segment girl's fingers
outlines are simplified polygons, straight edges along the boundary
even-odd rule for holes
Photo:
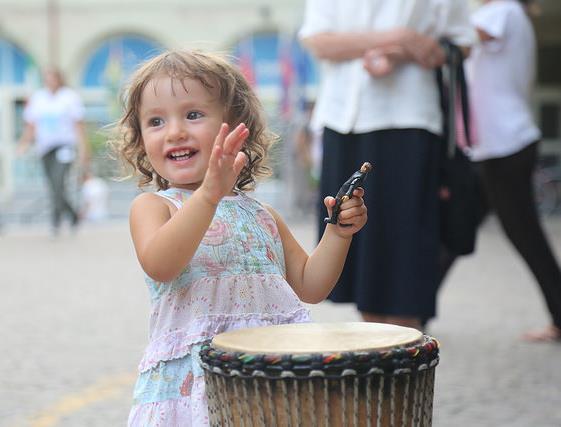
[[[243,146],[243,145],[249,136],[250,132],[249,129],[245,128],[243,132],[241,134],[236,147],[236,151],[240,151]]]
[[[224,147],[224,152],[226,155],[237,154],[241,148],[245,139],[249,136],[249,131],[244,123],[240,123],[233,131],[228,134],[225,140]]]
[[[249,133],[245,125],[241,124],[234,129],[233,131],[229,132],[229,125],[223,122],[216,137],[215,142],[209,163],[209,167],[222,167],[232,165],[236,157]]]
[[[326,206],[328,214],[328,215],[326,216],[331,217],[332,213],[332,209],[334,205],[335,207],[336,202],[335,198],[331,197],[332,196],[328,196],[324,198],[324,205]]]
[[[242,152],[238,152],[234,161],[233,168],[235,175],[238,176],[243,168],[247,163],[248,158],[246,154]]]
[[[330,208],[334,206],[336,202],[335,198],[331,196],[326,196],[324,200],[324,203],[327,208]]]
[[[341,204],[341,210],[347,210],[357,206],[361,206],[365,203],[361,197],[352,197],[352,198],[348,200]]]
[[[351,205],[351,202],[356,198],[352,198],[352,199],[341,205],[341,211],[339,217],[344,221],[348,221],[355,217],[358,217],[365,214],[368,211],[362,200],[357,198]]]
[[[360,187],[358,187],[358,188],[354,190],[353,195],[354,196],[361,198],[364,196],[364,188]]]
[[[341,222],[344,223],[354,223],[361,218],[366,215],[366,211],[362,211],[351,212],[349,211],[341,212],[339,216]]]
[[[358,212],[355,214],[350,214],[346,211],[345,213],[342,212],[339,216],[339,222],[344,225],[358,225],[360,226],[365,224],[367,219],[367,212],[365,211]]]
[[[213,148],[209,161],[209,169],[216,168],[218,168],[220,164],[220,160],[222,157],[222,151],[223,153],[222,147],[218,142],[218,136],[217,139]]]
[[[215,147],[218,146],[222,148],[224,147],[224,142],[227,137],[228,133],[229,127],[227,123],[222,123],[222,124],[217,135],[215,139]]]

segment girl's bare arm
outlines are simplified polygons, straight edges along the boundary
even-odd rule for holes
[[[138,196],[132,204],[130,216],[131,233],[138,259],[144,271],[156,281],[170,281],[177,277],[191,260],[212,221],[218,204],[223,196],[230,193],[242,168],[246,162],[246,155],[239,151],[249,134],[243,123],[228,135],[228,126],[223,125],[217,138],[209,163],[209,168],[201,185],[176,212],[161,196],[148,193]]]
[[[209,203],[197,189],[182,207],[172,214],[173,210],[163,198],[150,193],[144,193],[137,197],[132,205],[130,216],[131,233],[137,256],[144,271],[154,280],[162,282],[172,280],[178,276],[192,258],[211,222],[217,206]]]
[[[323,301],[329,294],[335,285],[342,271],[351,242],[353,234],[363,227],[367,219],[367,211],[362,199],[364,189],[357,189],[354,197],[342,204],[339,219],[340,223],[353,224],[348,227],[341,227],[337,225],[328,224],[320,242],[309,256],[294,237],[286,224],[278,214],[272,208],[268,208],[276,221],[283,246],[287,276],[287,280],[301,300],[308,303],[317,303]],[[331,208],[336,200],[331,197],[326,199],[326,202]]]

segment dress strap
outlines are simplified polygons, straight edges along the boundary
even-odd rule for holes
[[[155,192],[154,194],[159,196],[168,200],[178,209],[180,209],[182,206],[182,202],[179,200],[164,192],[158,191],[159,192]]]

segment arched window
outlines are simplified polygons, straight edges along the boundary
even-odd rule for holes
[[[92,54],[87,62],[83,72],[81,82],[83,87],[92,88],[100,87],[113,88],[118,87],[123,83],[133,70],[139,63],[156,55],[162,50],[162,46],[156,42],[140,36],[128,36],[115,36],[103,42]]]
[[[36,87],[40,80],[40,73],[36,65],[27,53],[11,42],[0,38],[0,89],[5,96],[0,97],[0,194],[11,194],[13,187],[23,182],[38,181],[41,172],[41,168],[34,159],[30,161],[23,160],[14,156],[15,145],[22,132],[23,126],[22,114],[27,94],[30,87]]]
[[[113,121],[118,117],[121,111],[121,106],[119,97],[124,83],[138,64],[156,55],[162,51],[162,46],[154,41],[137,35],[123,35],[109,38],[102,42],[92,53],[86,61],[80,80],[83,92],[94,90],[98,95],[89,96],[86,105],[86,121],[92,129]],[[94,145],[94,149],[103,147],[103,139],[97,133],[92,130],[90,139]],[[101,88],[103,95],[98,94]]]
[[[38,77],[38,73],[36,65],[34,64],[29,55],[15,45],[8,41],[0,39],[0,85],[22,85],[29,82],[30,80],[35,81]]]
[[[239,67],[248,80],[257,90],[265,104],[276,104],[279,112],[284,116],[290,116],[294,110],[299,110],[309,96],[308,91],[317,85],[318,79],[317,67],[311,56],[302,48],[297,39],[293,36],[271,32],[252,34],[240,40],[233,48],[233,54],[237,59]]]

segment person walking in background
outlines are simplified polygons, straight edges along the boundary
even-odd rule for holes
[[[491,0],[485,2],[471,17],[481,42],[475,46],[467,63],[468,79],[477,142],[473,148],[471,157],[478,165],[485,196],[482,219],[490,208],[494,210],[507,237],[527,264],[539,285],[553,321],[548,327],[525,334],[524,339],[540,341],[561,340],[561,271],[540,224],[534,197],[532,178],[537,159],[538,145],[541,136],[532,116],[531,95],[535,76],[536,52],[536,42],[532,25],[525,9],[531,6],[532,1],[506,0]]]
[[[81,165],[85,166],[89,158],[89,148],[87,142],[84,121],[84,106],[78,94],[73,90],[65,85],[62,73],[57,68],[49,68],[44,71],[43,77],[45,86],[33,94],[25,107],[23,115],[25,125],[18,146],[18,153],[23,154],[34,141],[36,150],[42,161],[50,192],[52,215],[52,235],[58,235],[63,214],[67,213],[70,217],[71,224],[75,227],[78,223],[79,217],[78,213],[72,205],[66,192],[66,178],[71,166],[78,154]]]
[[[373,169],[365,201],[371,212],[371,219],[353,242],[340,282],[329,297],[336,302],[355,302],[365,321],[385,322],[420,328],[422,320],[435,314],[439,246],[438,215],[439,160],[441,147],[442,120],[434,69],[444,62],[444,53],[438,42],[439,37],[448,37],[459,46],[470,46],[476,36],[469,22],[469,11],[465,1],[425,0],[307,0],[304,22],[299,34],[302,42],[322,63],[322,78],[312,120],[313,127],[323,130],[323,156],[320,190],[320,198],[334,191],[365,161],[372,162]],[[319,226],[322,231],[324,215],[319,214]]]
[[[367,221],[367,210],[362,199],[364,189],[355,189],[354,196],[341,206],[340,224],[327,226],[321,242],[309,257],[301,247],[277,212],[246,195],[254,188],[256,179],[269,175],[268,150],[275,137],[265,128],[264,113],[257,97],[241,73],[220,57],[201,52],[180,51],[163,53],[144,64],[132,77],[118,138],[114,143],[123,157],[141,177],[140,186],[154,183],[159,191],[142,193],[132,203],[130,218],[131,233],[138,259],[145,273],[152,300],[150,341],[139,367],[140,373],[134,392],[134,404],[129,417],[129,426],[206,426],[209,422],[202,368],[199,364],[198,353],[203,343],[221,332],[247,327],[309,321],[309,313],[301,302],[318,303],[327,296],[337,281],[353,236]],[[336,201],[332,196],[324,200],[329,215]]]

